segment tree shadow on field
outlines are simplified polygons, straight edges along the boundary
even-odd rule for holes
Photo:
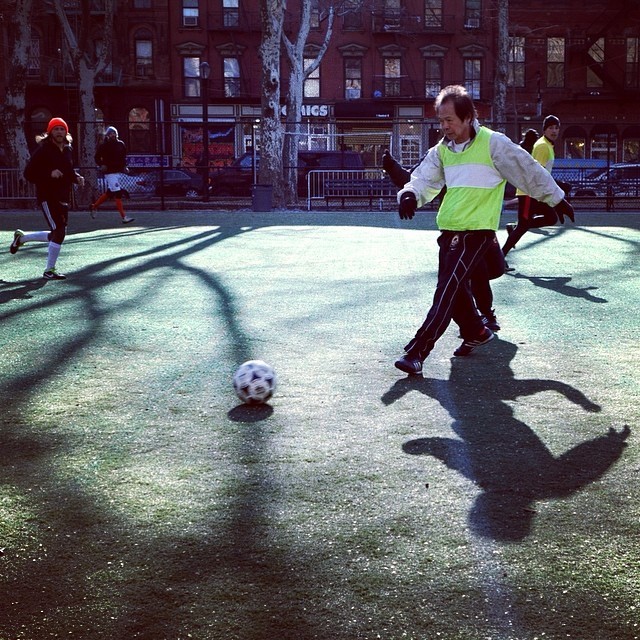
[[[18,282],[14,282],[0,281],[0,304],[6,303],[12,300],[20,299],[27,300],[32,298],[32,292],[36,291],[44,287],[47,281],[41,278],[37,280],[26,280]]]
[[[403,452],[413,455],[431,455],[473,482],[482,490],[468,514],[470,526],[477,535],[499,541],[519,542],[525,539],[530,533],[537,500],[569,496],[603,475],[621,455],[630,431],[627,425],[619,432],[612,428],[605,434],[581,443],[556,458],[531,428],[514,417],[512,408],[505,402],[547,391],[555,391],[587,412],[597,412],[601,409],[576,389],[561,381],[538,379],[516,380],[509,365],[518,350],[514,344],[497,339],[483,354],[492,358],[453,358],[449,382],[413,377],[398,380],[381,400],[388,405],[414,390],[438,400],[453,418],[452,428],[459,438],[427,437],[410,440],[403,445]]]
[[[557,292],[568,297],[582,298],[595,303],[607,303],[608,300],[591,294],[589,291],[598,289],[598,287],[592,286],[581,288],[568,285],[572,279],[571,277],[529,276],[519,273],[508,274],[517,279],[526,279],[536,286]]]

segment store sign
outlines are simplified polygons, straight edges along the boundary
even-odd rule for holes
[[[329,113],[329,105],[317,105],[302,105],[300,111],[302,117],[328,117]],[[282,115],[286,116],[287,108],[286,110],[286,105],[283,105],[281,111]]]

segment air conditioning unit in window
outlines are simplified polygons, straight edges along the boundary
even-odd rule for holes
[[[196,16],[183,16],[183,26],[188,27],[197,27],[198,25],[198,17]]]
[[[467,28],[472,29],[479,28],[480,26],[480,19],[478,18],[468,18],[465,22],[464,27]]]

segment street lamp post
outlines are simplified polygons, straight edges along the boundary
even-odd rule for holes
[[[203,60],[200,65],[201,90],[202,104],[203,134],[203,153],[202,155],[204,168],[203,169],[203,198],[204,202],[209,202],[209,139],[208,116],[208,82],[210,74],[210,64]]]

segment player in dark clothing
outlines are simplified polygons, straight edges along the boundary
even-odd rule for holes
[[[494,238],[484,257],[477,266],[470,277],[471,289],[475,302],[484,324],[492,331],[500,331],[500,326],[497,320],[493,306],[493,294],[490,283],[490,279],[495,279],[503,275],[505,270],[504,257],[498,241]],[[403,168],[386,149],[382,157],[382,166],[396,187],[401,188],[410,181],[411,172]]]
[[[48,124],[47,133],[37,138],[38,144],[24,171],[25,178],[36,185],[37,201],[43,212],[50,231],[27,232],[17,229],[14,233],[14,238],[10,246],[10,253],[15,254],[21,245],[31,241],[48,242],[47,266],[42,276],[48,280],[62,280],[67,277],[58,273],[55,267],[66,233],[68,218],[71,184],[84,185],[84,178],[74,170],[70,143],[72,142],[66,122],[60,118],[52,118]]]
[[[122,175],[126,170],[126,148],[124,142],[118,138],[118,130],[110,125],[105,132],[105,140],[99,146],[95,155],[95,161],[104,174],[106,190],[90,208],[91,217],[95,218],[98,209],[109,197],[114,199],[123,224],[133,222],[134,218],[128,217],[125,213],[122,201]]]

